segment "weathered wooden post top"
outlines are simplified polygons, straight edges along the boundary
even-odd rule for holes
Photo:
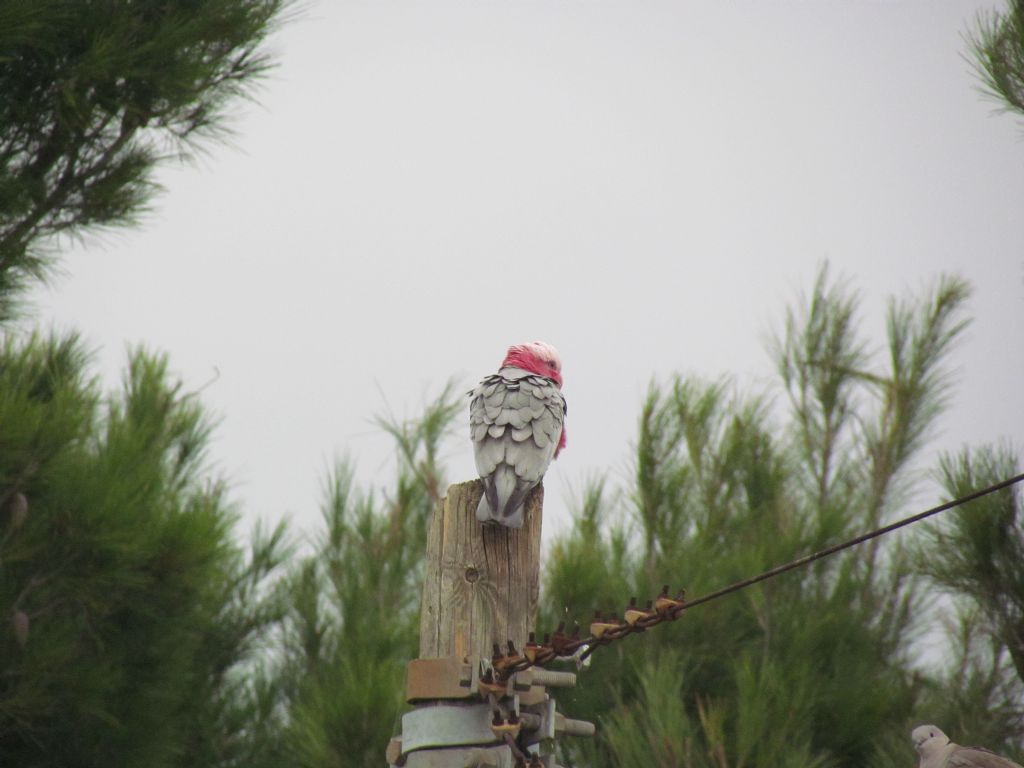
[[[509,640],[521,649],[535,625],[539,593],[539,575],[543,498],[543,485],[538,485],[527,499],[524,525],[518,529],[478,522],[474,515],[483,490],[480,481],[471,481],[451,486],[432,519],[428,536],[421,616],[419,656],[423,658],[449,657],[490,658],[495,642],[503,647]]]

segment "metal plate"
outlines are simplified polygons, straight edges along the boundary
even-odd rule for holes
[[[541,741],[555,739],[555,729],[556,707],[555,701],[548,697],[544,702],[529,707],[529,711],[540,716],[541,722],[540,728],[527,734],[524,739],[525,744],[535,744]]]
[[[405,768],[451,768],[455,766],[466,766],[470,768],[514,768],[514,761],[511,751],[507,745],[493,748],[475,747],[420,751],[408,756]]]
[[[438,699],[463,699],[473,695],[471,665],[457,657],[441,657],[443,658],[417,659],[410,662],[407,667],[406,698],[409,703],[425,700]]]
[[[499,743],[490,727],[492,715],[489,705],[485,703],[466,705],[449,704],[420,707],[402,716],[402,753],[406,754],[422,749],[452,746],[487,745]]]

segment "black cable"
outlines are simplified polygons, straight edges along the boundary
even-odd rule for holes
[[[560,643],[558,649],[543,645],[550,654],[541,665],[552,658],[570,655],[585,647],[578,661],[583,661],[598,648],[637,632],[650,628],[665,621],[675,620],[688,609],[706,603],[851,547],[881,536],[939,513],[970,502],[1023,481],[1024,477],[1022,473],[885,526],[771,569],[756,576],[748,578],[692,600],[679,599],[678,603],[665,611],[652,616],[650,621],[630,624],[612,619],[614,626],[605,630],[603,637],[591,636]],[[505,676],[533,666],[535,662],[523,658],[504,672]],[[667,585],[662,595],[668,596]]]
[[[757,576],[745,579],[693,600],[687,600],[685,604],[686,609],[708,602],[801,566],[893,531],[939,513],[998,491],[1024,480],[1024,474],[1020,474],[1003,481],[942,504],[920,513],[861,535],[852,539],[771,569]]]

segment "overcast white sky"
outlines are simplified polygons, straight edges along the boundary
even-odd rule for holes
[[[1022,313],[1024,309],[1024,122],[994,113],[966,59],[963,35],[986,2],[376,2],[319,0],[272,41],[280,63],[253,106],[240,111],[233,147],[216,146],[202,163],[159,173],[166,189],[144,227],[67,250],[64,276],[36,294],[39,323],[82,330],[110,387],[119,379],[128,343],[165,350],[189,389],[203,386],[203,401],[222,418],[212,453],[249,519],[290,517],[302,531],[315,528],[325,469],[338,454],[354,456],[364,482],[383,482],[390,450],[370,420],[386,406],[410,416],[452,376],[463,390],[496,368],[508,344],[543,338],[561,349],[571,442],[548,475],[547,534],[565,523],[572,491],[596,474],[625,477],[641,399],[650,379],[674,372],[735,375],[743,385],[764,386],[773,372],[762,341],[826,258],[864,293],[865,327],[879,343],[885,297],[922,288],[941,272],[962,274],[974,284],[973,325],[957,356],[958,386],[935,449],[1024,436]],[[475,477],[467,435],[449,446],[452,480]]]

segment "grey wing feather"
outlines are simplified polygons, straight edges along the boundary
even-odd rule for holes
[[[518,443],[530,439],[533,434],[533,430],[532,426],[525,425],[521,428],[515,429],[512,430],[512,437],[513,441]]]
[[[555,384],[544,377],[529,375],[518,377],[495,374],[486,378],[470,394],[470,425],[477,470],[484,482],[485,493],[477,512],[478,518],[518,527],[522,524],[522,505],[529,490],[539,483],[553,458],[561,432],[566,402]]]
[[[980,747],[957,746],[950,756],[946,764],[950,768],[1022,768],[1018,764],[991,751]]]

